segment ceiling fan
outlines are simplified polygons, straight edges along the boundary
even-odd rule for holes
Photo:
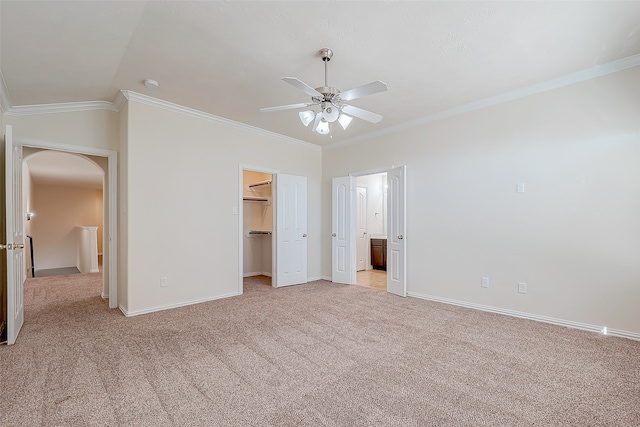
[[[313,121],[312,131],[322,134],[326,134],[330,132],[329,124],[337,120],[346,131],[354,116],[372,123],[379,123],[383,117],[378,114],[347,104],[348,101],[388,90],[387,85],[379,80],[342,92],[338,89],[328,85],[328,63],[333,55],[333,51],[325,47],[318,52],[325,64],[325,79],[324,86],[313,88],[295,77],[285,77],[281,79],[311,96],[311,102],[292,104],[259,109],[263,112],[271,112],[316,106],[320,106],[320,111],[308,110],[299,113],[300,120],[306,127]]]

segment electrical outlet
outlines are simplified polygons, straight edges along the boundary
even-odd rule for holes
[[[167,278],[165,277],[161,277],[160,280],[160,286],[162,287],[166,287],[168,283],[167,282]]]
[[[482,277],[481,280],[481,286],[484,288],[488,288],[489,286],[489,278],[487,277]]]
[[[518,292],[524,294],[526,294],[526,283],[522,282],[518,282]]]
[[[518,183],[517,186],[517,192],[520,193],[524,193],[525,191],[524,183]]]

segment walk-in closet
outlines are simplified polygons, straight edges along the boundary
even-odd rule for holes
[[[272,239],[273,223],[273,193],[272,184],[273,178],[271,174],[248,170],[243,170],[243,271],[244,277],[263,275],[271,278],[273,269],[273,243]]]

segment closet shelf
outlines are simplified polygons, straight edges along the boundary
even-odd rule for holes
[[[265,202],[269,202],[269,198],[265,197],[255,196],[243,196],[243,200],[248,201]]]
[[[248,234],[251,235],[272,235],[272,231],[256,230],[250,230]]]
[[[247,187],[253,188],[251,187],[256,187],[261,186],[268,185],[272,183],[272,180],[264,180],[266,181],[262,181],[247,185],[249,186]]]

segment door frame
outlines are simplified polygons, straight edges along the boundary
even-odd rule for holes
[[[118,196],[118,155],[117,151],[90,147],[79,146],[56,142],[16,137],[13,144],[23,147],[37,148],[76,154],[107,158],[108,207],[109,219],[109,233],[108,237],[109,246],[107,254],[108,258],[108,270],[109,308],[118,308],[118,208],[117,204]]]
[[[406,169],[406,165],[392,165],[388,167],[383,167],[370,169],[361,171],[352,172],[347,175],[356,178],[356,184],[357,182],[357,177],[370,175],[382,173],[387,173],[391,170],[400,167],[404,166]],[[352,248],[357,244],[357,237],[354,230],[351,234],[350,237]],[[353,277],[356,277],[357,273],[357,267],[354,263],[353,268]],[[404,272],[406,278],[406,265],[402,265],[405,271]],[[405,260],[406,258],[408,249],[405,249]],[[405,196],[405,206],[407,201]],[[387,199],[390,197],[387,193]],[[387,221],[387,227],[390,225]],[[355,203],[356,199],[351,202]],[[387,293],[388,291],[388,283],[387,285]],[[406,187],[405,189],[405,195],[406,193]],[[353,197],[355,198],[355,194]]]
[[[358,196],[358,189],[364,189],[365,199],[363,208],[366,213],[368,210],[368,186],[358,185],[356,180],[356,232],[359,232],[358,225],[358,207],[360,198]],[[358,241],[359,237],[356,234],[356,275],[358,271],[365,271],[369,269],[367,267],[371,264],[367,260],[368,258],[370,262],[370,244],[365,243],[364,249],[364,267],[362,270],[358,270]],[[368,219],[365,213],[365,219],[364,217],[365,225],[365,236],[366,242],[370,242],[370,237],[368,233]]]
[[[243,173],[245,170],[262,173],[272,174],[271,202],[273,211],[272,214],[272,287],[277,287],[277,252],[276,254],[277,238],[276,220],[277,218],[277,175],[279,171],[272,169],[244,164],[239,164],[239,187],[238,206],[237,210],[239,229],[239,267],[238,294],[243,294],[244,268],[244,212],[243,205],[244,177]]]

